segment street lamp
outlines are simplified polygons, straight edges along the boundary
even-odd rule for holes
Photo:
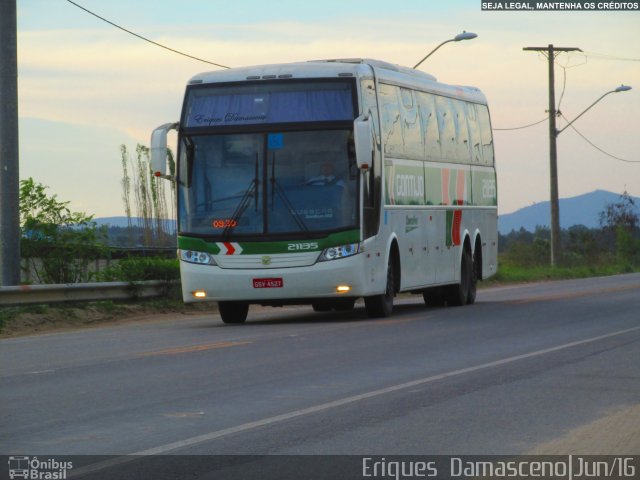
[[[632,88],[631,86],[621,85],[613,90],[607,92],[601,96],[581,113],[570,122],[563,128],[559,130],[556,130],[556,137],[570,126],[579,118],[590,109],[600,101],[606,96],[612,93],[622,92],[631,90]]]
[[[453,38],[445,41],[440,44],[436,47],[421,60],[413,67],[415,69],[421,64],[430,56],[442,46],[447,43],[452,42],[456,42],[464,40],[470,40],[476,38],[477,34],[470,32],[463,31],[463,32],[457,35]]]

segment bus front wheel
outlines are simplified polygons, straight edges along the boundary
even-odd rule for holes
[[[218,303],[218,308],[222,321],[226,324],[239,324],[245,322],[248,314],[249,305],[247,303],[226,301]]]
[[[392,256],[390,256],[387,268],[387,278],[385,291],[383,294],[366,297],[364,299],[365,305],[365,309],[369,317],[374,318],[388,317],[392,314],[395,291],[395,277],[394,266]]]

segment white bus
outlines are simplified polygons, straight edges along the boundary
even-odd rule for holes
[[[493,144],[489,113],[484,95],[477,88],[445,85],[423,72],[375,60],[345,59],[247,67],[200,74],[188,82],[180,122],[159,127],[152,135],[152,167],[155,174],[176,180],[178,195],[178,244],[184,302],[217,301],[224,323],[243,323],[247,317],[249,305],[311,304],[316,311],[353,309],[356,299],[363,297],[368,316],[385,317],[391,315],[395,295],[401,291],[422,294],[427,305],[462,305],[475,302],[477,280],[494,275],[497,267],[497,196]],[[166,174],[167,131],[178,130],[178,159],[175,177]]]

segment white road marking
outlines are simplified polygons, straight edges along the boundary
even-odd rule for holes
[[[137,456],[158,455],[181,449],[234,434],[248,431],[300,417],[328,410],[353,403],[449,378],[503,365],[594,342],[640,330],[640,326],[635,327],[535,351],[469,367],[451,371],[351,396],[310,407],[215,431],[122,456],[77,469],[72,472],[72,477],[80,476],[107,468],[135,461]]]

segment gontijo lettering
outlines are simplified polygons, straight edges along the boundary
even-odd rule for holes
[[[424,194],[424,176],[419,176],[403,174],[398,174],[396,177],[396,196],[401,197],[422,197]]]

